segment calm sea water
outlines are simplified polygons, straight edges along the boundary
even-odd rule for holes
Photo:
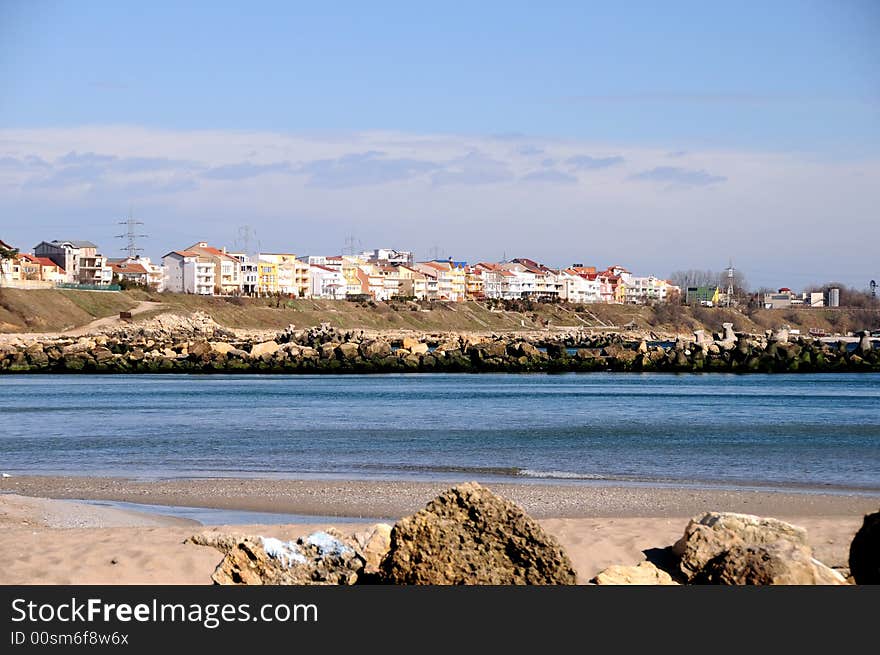
[[[0,470],[14,474],[122,475],[148,478],[210,476],[494,479],[574,481],[616,480],[625,482],[847,489],[880,494],[880,375],[683,375],[596,373],[552,375],[510,375],[234,376],[0,376]]]

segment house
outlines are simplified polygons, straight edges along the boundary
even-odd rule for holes
[[[411,297],[421,300],[436,300],[438,297],[437,284],[437,275],[428,275],[418,270],[411,266],[403,265],[398,265],[397,267],[399,282],[398,291],[398,295],[405,297]]]
[[[763,299],[763,304],[766,309],[786,309],[792,307],[793,304],[803,304],[803,300],[794,295],[789,288],[784,287],[779,289],[777,293],[765,293]]]
[[[113,273],[104,256],[97,253],[97,246],[89,241],[75,240],[55,240],[51,242],[44,241],[33,248],[35,256],[49,259],[65,272],[66,282],[71,284],[105,286],[112,283]]]
[[[558,276],[561,285],[560,298],[568,302],[580,304],[600,302],[601,298],[600,291],[600,284],[594,275],[591,280],[589,274],[580,272],[575,268],[570,268],[559,271]]]
[[[235,258],[240,262],[241,280],[241,287],[243,295],[254,296],[258,294],[259,279],[258,266],[257,262],[251,260],[250,256],[244,253],[229,253],[229,255]]]
[[[277,290],[281,293],[290,296],[300,296],[300,286],[297,277],[297,255],[290,253],[260,253],[259,257],[260,261],[274,263],[277,268]]]
[[[348,286],[346,280],[341,271],[321,264],[310,264],[310,297],[321,299],[341,300],[345,298]]]
[[[0,284],[11,282],[13,279],[14,274],[16,280],[20,274],[16,261],[17,249],[0,239]]]
[[[227,253],[226,248],[218,249],[211,247],[205,242],[199,242],[186,249],[187,252],[192,252],[212,262],[214,266],[215,294],[224,295],[236,295],[241,293],[241,262]]]
[[[261,260],[257,262],[257,291],[258,295],[265,296],[273,295],[279,292],[278,281],[278,265],[273,262],[269,262]]]
[[[626,286],[625,295],[625,302],[629,304],[644,304],[652,302],[667,302],[670,287],[669,283],[665,280],[657,278],[653,276],[629,276]]]
[[[466,299],[471,300],[480,300],[485,297],[484,290],[484,280],[481,269],[475,266],[465,266]]]
[[[296,295],[301,298],[306,298],[310,297],[310,267],[307,261],[297,258],[294,262],[294,280],[296,291]]]
[[[17,279],[23,281],[42,281],[42,265],[39,260],[41,259],[26,253],[17,255],[18,268]],[[47,260],[51,266],[55,266],[51,261]]]
[[[123,281],[140,285],[145,287],[149,286],[150,280],[149,271],[140,263],[135,260],[120,259],[108,260],[115,281]]]
[[[165,274],[164,286],[167,291],[200,295],[214,295],[216,286],[215,282],[215,262],[210,258],[195,252],[187,251],[172,251],[162,257]]]

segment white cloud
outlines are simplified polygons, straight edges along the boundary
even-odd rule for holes
[[[772,272],[807,271],[818,280],[831,276],[854,282],[871,274],[880,228],[872,218],[879,199],[880,161],[840,161],[787,153],[687,149],[675,151],[675,166],[669,167],[671,147],[636,147],[536,137],[417,134],[384,131],[297,134],[235,131],[175,131],[122,126],[0,130],[0,213],[4,240],[27,245],[62,233],[113,245],[117,220],[133,205],[151,239],[145,244],[154,256],[197,238],[231,244],[240,225],[254,226],[264,247],[304,252],[339,252],[348,233],[355,233],[367,248],[385,245],[425,252],[435,244],[460,260],[525,255],[551,264],[623,262],[635,270],[665,274],[675,269],[722,267],[728,258]],[[854,236],[844,255],[826,257],[829,229],[843,227]]]

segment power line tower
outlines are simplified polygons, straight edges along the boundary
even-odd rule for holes
[[[435,244],[432,248],[429,249],[428,254],[428,261],[432,261],[439,260],[442,258],[443,251],[439,246]]]
[[[249,225],[245,225],[238,228],[237,235],[235,240],[236,248],[241,250],[245,254],[249,256],[253,255],[251,247],[256,237],[256,231]]]
[[[346,237],[345,242],[345,246],[343,249],[343,254],[351,256],[358,254],[358,251],[362,245],[359,239],[357,239],[352,233]]]
[[[727,279],[728,283],[727,290],[727,307],[729,308],[731,305],[734,289],[735,270],[732,263],[732,258],[729,262],[729,265],[727,269]]]
[[[130,211],[129,216],[126,220],[117,222],[118,224],[127,226],[127,230],[125,234],[117,235],[116,238],[127,239],[127,245],[120,249],[127,252],[129,258],[136,258],[139,252],[143,251],[143,248],[137,245],[137,239],[142,238],[147,238],[149,235],[137,233],[137,226],[145,224],[141,221],[135,220]]]

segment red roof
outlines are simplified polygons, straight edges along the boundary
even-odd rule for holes
[[[148,272],[141,264],[135,263],[115,263],[111,262],[109,265],[113,272],[116,273],[147,274]]]
[[[37,260],[42,266],[49,267],[56,267],[60,273],[64,273],[65,271],[63,268],[48,258],[44,257],[38,257]]]

